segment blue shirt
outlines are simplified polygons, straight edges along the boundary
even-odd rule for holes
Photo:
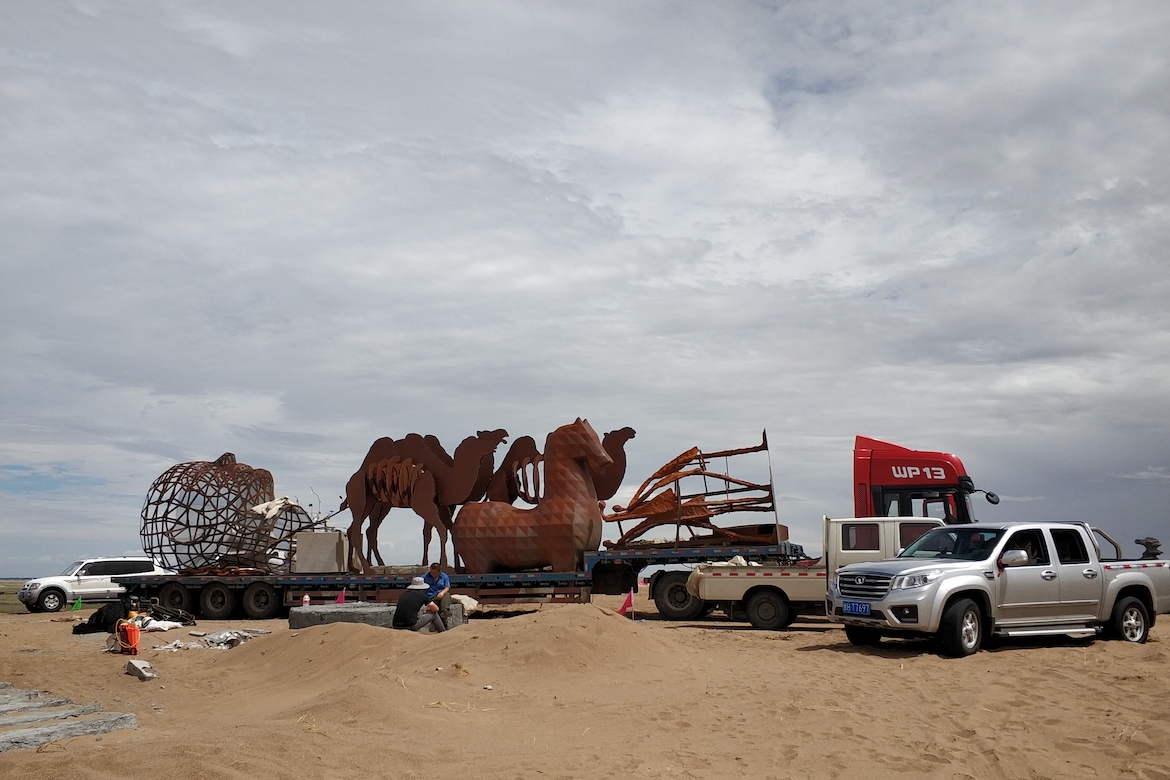
[[[450,580],[448,575],[441,570],[436,580],[429,571],[423,577],[424,581],[430,586],[426,593],[428,599],[437,596],[439,592],[450,587]]]

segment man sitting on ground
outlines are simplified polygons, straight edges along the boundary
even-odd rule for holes
[[[411,583],[399,597],[392,621],[392,627],[396,629],[422,630],[429,626],[437,632],[444,632],[446,628],[439,614],[438,606],[427,598],[428,586],[423,577],[414,577]]]
[[[451,598],[450,591],[451,585],[449,576],[443,572],[440,563],[436,562],[431,564],[428,572],[422,577],[428,586],[427,597],[438,606],[440,615],[447,624],[451,621]]]

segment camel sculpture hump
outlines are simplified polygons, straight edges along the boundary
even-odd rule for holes
[[[478,435],[465,438],[456,449],[449,465],[427,440],[427,437],[412,433],[396,443],[399,452],[412,458],[434,476],[438,494],[438,503],[449,506],[465,503],[473,492],[480,474],[480,464],[483,457],[492,453],[508,434],[502,428],[494,431],[480,431]]]
[[[484,497],[493,474],[495,449],[507,436],[507,432],[501,428],[494,431],[477,431],[477,437],[487,442],[496,441],[490,451],[486,452],[480,459],[479,470],[476,480],[469,494],[464,503],[478,501]]]
[[[454,459],[446,452],[438,438],[433,435],[428,434],[423,437],[425,443],[439,458],[445,465],[450,466],[454,465]]]
[[[535,568],[548,565],[559,571],[572,571],[581,569],[583,551],[599,544],[603,521],[590,471],[602,472],[612,461],[588,421],[579,418],[576,422],[559,428],[547,437],[545,457],[545,497],[533,509],[520,509],[503,502],[489,501],[464,505],[453,527],[454,540],[469,573],[489,573],[497,570]]]

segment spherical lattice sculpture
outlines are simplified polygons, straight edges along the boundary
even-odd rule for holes
[[[277,555],[274,535],[276,519],[252,511],[252,507],[274,500],[274,485],[272,473],[237,462],[233,453],[226,453],[214,462],[193,462],[177,464],[158,477],[149,490],[142,511],[142,548],[166,566],[180,570],[232,566],[267,569],[273,557],[287,559],[287,539],[283,556]]]

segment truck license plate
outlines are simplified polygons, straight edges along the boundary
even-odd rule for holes
[[[868,616],[870,613],[870,604],[866,602],[848,601],[843,601],[842,608],[843,614],[858,615],[863,615]]]

